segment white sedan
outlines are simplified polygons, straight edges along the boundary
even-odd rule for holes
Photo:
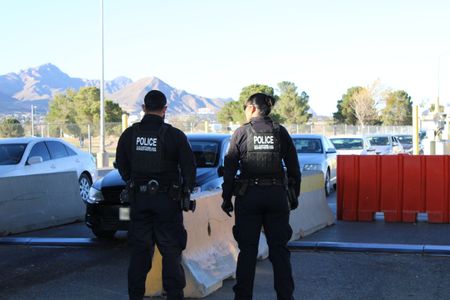
[[[76,171],[79,179],[80,193],[82,199],[87,200],[90,187],[97,178],[97,171],[94,159],[92,155],[80,150],[68,143],[60,139],[52,138],[23,137],[25,138],[14,138],[0,139],[0,177],[7,177],[39,174],[54,173],[68,171]]]
[[[337,165],[336,150],[334,146],[328,138],[320,134],[293,134],[291,136],[295,145],[300,165],[301,171],[322,171],[324,178],[324,188],[327,196],[331,193],[332,187],[336,185],[336,178],[337,174],[336,169]]]
[[[375,154],[375,148],[371,146],[369,139],[364,136],[360,135],[336,135],[338,136],[333,136],[329,138],[334,145],[337,151],[337,155],[368,155]]]

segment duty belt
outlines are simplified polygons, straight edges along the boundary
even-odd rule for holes
[[[144,184],[136,184],[135,187],[136,192],[140,193],[144,193],[155,194],[158,192],[168,192],[169,190],[169,185],[160,185],[158,181],[156,180],[151,180]]]
[[[275,179],[259,178],[255,178],[253,179],[242,179],[244,180],[248,180],[248,183],[251,187],[252,185],[259,186],[264,186],[281,185],[285,185],[285,180],[283,179],[279,179],[273,178]]]

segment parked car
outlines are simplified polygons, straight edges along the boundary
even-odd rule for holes
[[[313,170],[322,172],[324,176],[324,188],[327,196],[331,193],[332,187],[336,185],[336,171],[337,161],[336,156],[337,152],[333,144],[328,138],[323,135],[317,134],[295,134],[291,136],[295,145],[300,163],[300,167],[302,171],[308,171]]]
[[[120,203],[120,193],[125,188],[125,183],[117,170],[112,170],[104,177],[95,182],[90,190],[89,197],[86,202],[86,224],[97,237],[112,237],[119,230],[127,230],[129,221],[127,216],[129,211],[129,202]],[[229,146],[230,139],[230,135],[226,134],[189,134],[188,139],[195,156],[197,165],[196,184],[195,192],[202,191],[220,189],[223,182],[223,170],[224,158]]]
[[[409,154],[413,154],[413,136],[410,134],[399,134],[397,135],[396,135],[399,141],[403,147],[404,151]]]
[[[54,173],[68,171],[76,171],[80,187],[80,194],[83,201],[87,201],[91,185],[97,178],[97,171],[95,161],[92,155],[80,150],[72,145],[60,139],[50,138],[25,137],[23,138],[14,138],[0,139],[0,177],[22,176],[27,175]]]
[[[396,154],[405,153],[405,152],[402,145],[398,139],[397,136],[390,134],[376,134],[374,135],[368,135],[367,138],[371,144],[371,146],[375,149],[375,153],[378,154]]]
[[[369,140],[365,136],[359,135],[336,135],[338,136],[333,136],[329,138],[333,144],[337,151],[337,155],[366,155],[375,154],[375,148],[372,147]]]

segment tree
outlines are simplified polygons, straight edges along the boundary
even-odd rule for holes
[[[376,107],[376,102],[371,88],[363,88],[358,91],[351,96],[350,106],[353,110],[356,118],[360,126],[370,125],[374,124],[378,122],[378,115]]]
[[[274,92],[273,88],[266,85],[253,84],[248,86],[247,86],[242,89],[238,101],[233,101],[228,103],[221,109],[217,115],[219,122],[223,123],[234,122],[242,123],[246,122],[244,113],[243,106],[247,100],[250,96],[256,93],[264,93],[274,97]]]
[[[295,124],[301,124],[305,123],[309,120],[312,115],[308,113],[309,107],[310,109],[308,102],[310,97],[303,91],[300,96],[298,94],[296,85],[294,83],[286,81],[278,83],[278,87],[280,91],[280,95],[275,108],[275,111],[279,116],[280,121],[284,123]]]
[[[388,92],[386,99],[386,105],[382,112],[382,117],[383,125],[412,125],[412,103],[411,98],[408,93],[402,90],[396,90],[398,91]]]
[[[3,137],[19,137],[24,136],[24,129],[21,124],[17,119],[8,117],[2,120],[0,124],[0,136]]]
[[[53,123],[61,124],[58,129],[63,129],[77,136],[87,134],[86,124],[98,124],[100,117],[100,92],[98,88],[94,87],[82,87],[78,92],[68,89],[65,94],[57,94],[49,106],[49,112],[47,116],[47,121]],[[124,112],[119,105],[109,100],[105,100],[105,122],[121,122],[121,116]]]
[[[337,103],[337,112],[333,113],[333,117],[336,124],[342,124],[355,125],[357,121],[353,107],[351,105],[352,98],[355,93],[359,92],[363,88],[359,86],[351,87],[347,91]]]

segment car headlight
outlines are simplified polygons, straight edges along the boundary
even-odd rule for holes
[[[98,203],[104,200],[103,196],[101,191],[93,187],[91,187],[89,191],[89,195],[87,201],[88,203],[93,204]]]
[[[322,169],[321,165],[319,164],[305,164],[303,168],[303,171],[321,171]]]

